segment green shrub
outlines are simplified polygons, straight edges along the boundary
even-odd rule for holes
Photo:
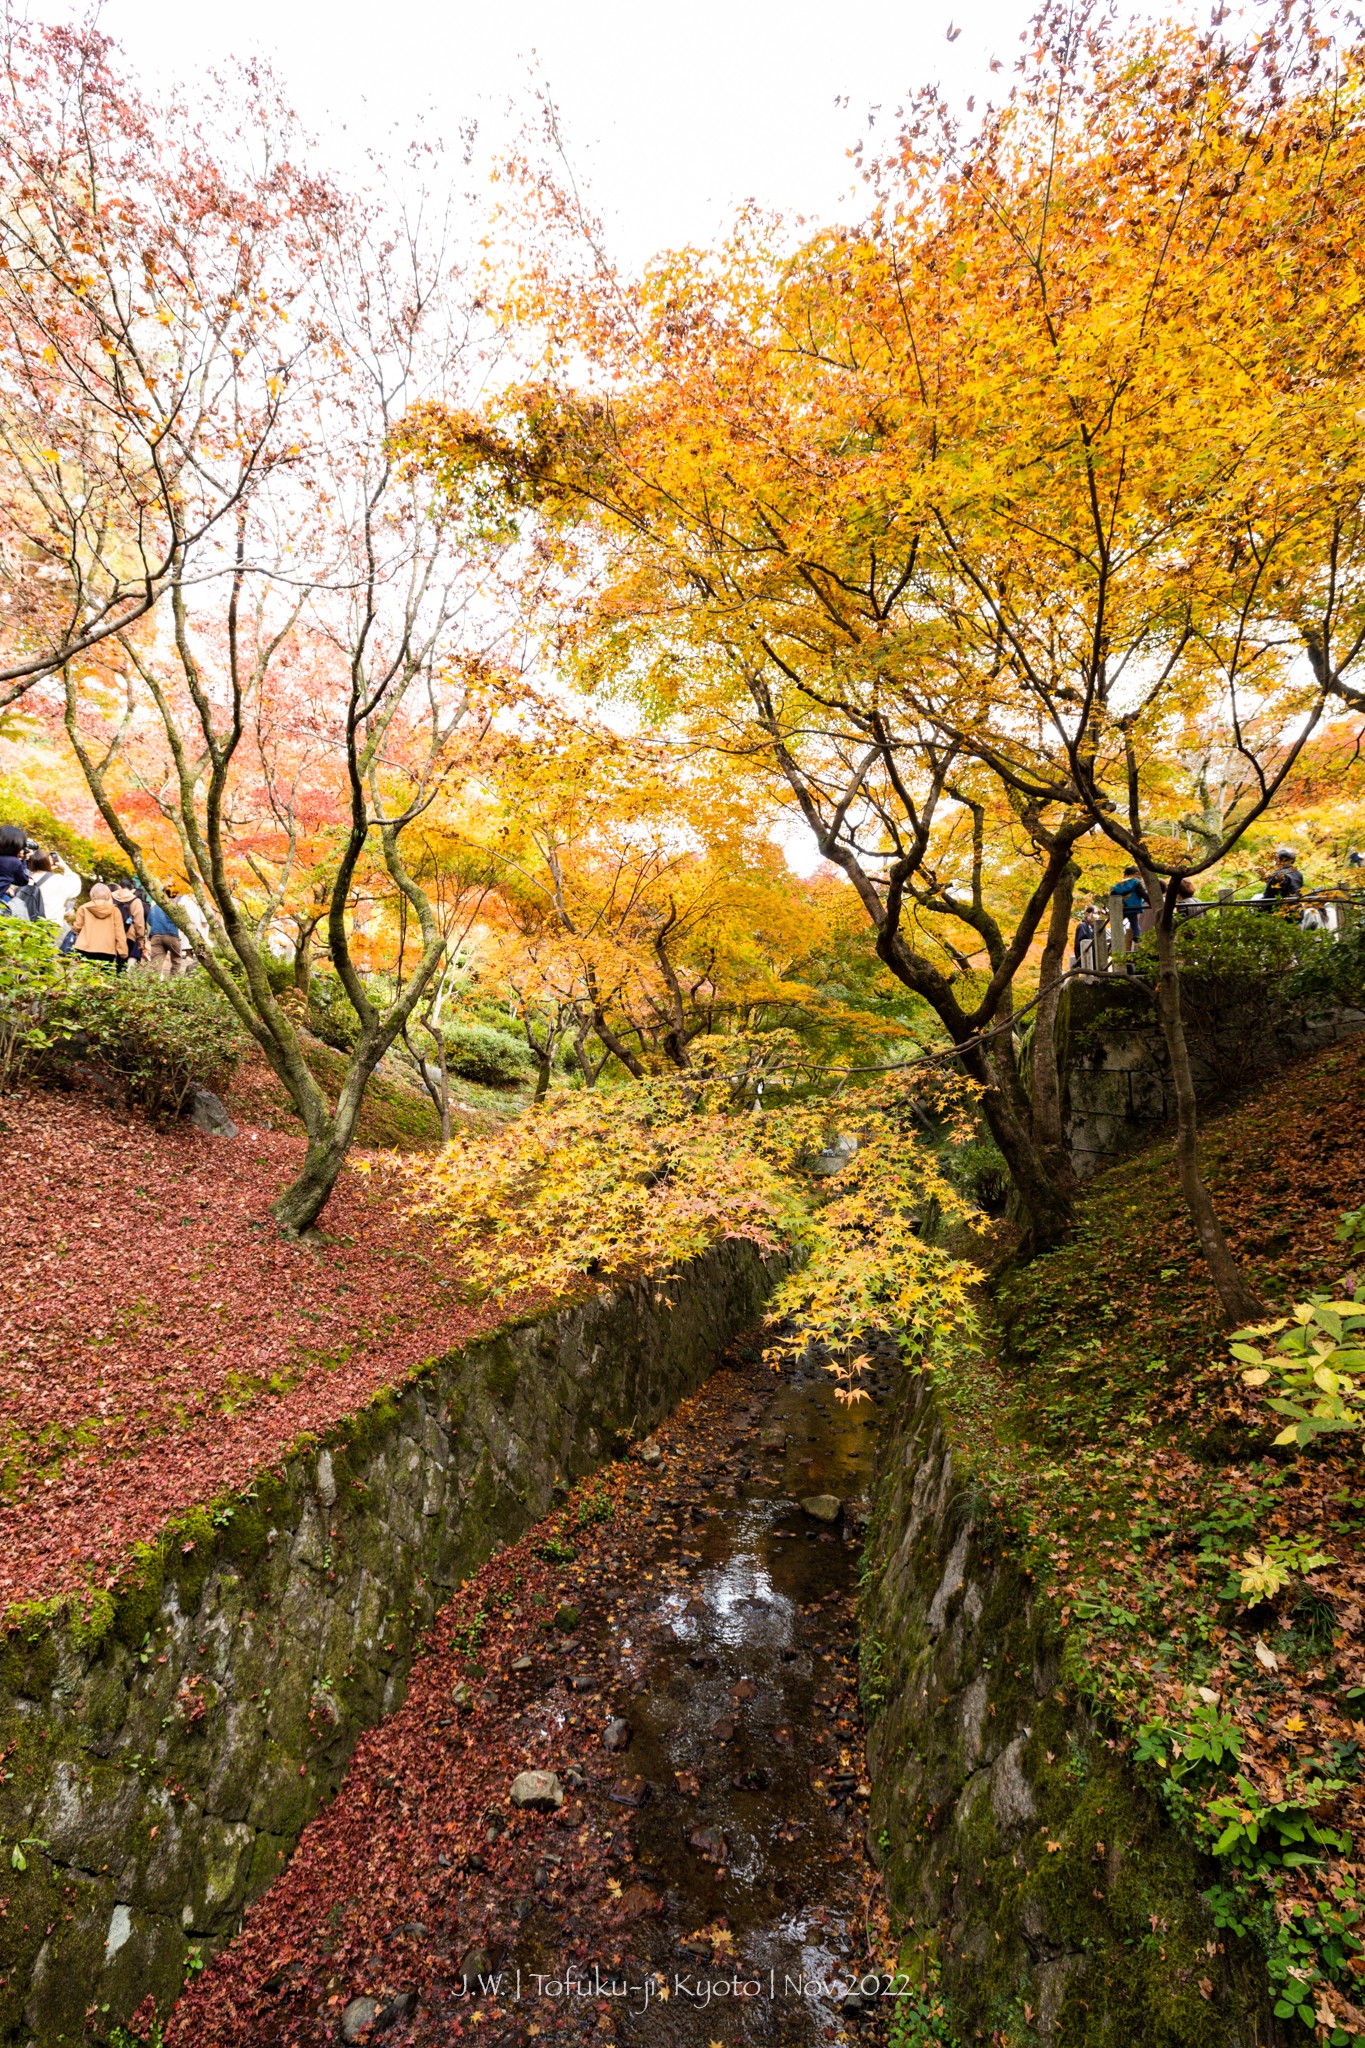
[[[1219,1093],[1246,1085],[1258,1073],[1263,1043],[1293,1026],[1309,998],[1343,1001],[1352,977],[1350,941],[1327,932],[1300,929],[1296,918],[1239,906],[1187,920],[1176,927],[1176,954],[1181,973],[1182,1010],[1189,1048]],[[1148,933],[1133,954],[1137,972],[1153,982],[1158,971],[1155,937]],[[1252,1017],[1257,1028],[1245,1028]]]
[[[313,1035],[337,1050],[346,1053],[353,1051],[360,1037],[361,1027],[359,1016],[339,981],[332,977],[315,977],[311,983],[306,1018],[307,1026]]]
[[[1175,934],[1177,959],[1183,976],[1237,981],[1289,974],[1335,942],[1327,934],[1301,931],[1296,918],[1240,907],[1213,911],[1178,922]],[[1135,968],[1154,977],[1157,971],[1156,935],[1147,933],[1133,954]]]
[[[988,1214],[998,1214],[1003,1209],[1010,1187],[1008,1168],[1002,1154],[991,1138],[982,1137],[960,1144],[946,1147],[941,1155],[944,1174],[950,1184]]]
[[[1291,979],[1290,987],[1300,999],[1323,998],[1349,1004],[1360,1004],[1365,998],[1365,924],[1356,924],[1334,938],[1318,935],[1319,943],[1308,952]]]
[[[86,1056],[120,1083],[126,1102],[156,1117],[180,1114],[194,1086],[222,1090],[247,1048],[248,1038],[229,1007],[201,973],[167,980],[137,971],[115,976],[101,970],[77,969],[66,1010],[72,1029],[83,1036]]]
[[[90,971],[80,966],[70,967],[57,953],[51,924],[7,917],[0,919],[0,1088],[11,1089],[26,1079],[36,1063],[72,1022],[72,999],[79,982]]]
[[[201,974],[165,980],[145,972],[112,973],[57,954],[50,924],[0,918],[0,1086],[11,1088],[33,1074],[47,1057],[78,1055],[117,1080],[127,1103],[155,1117],[180,1114],[193,1087],[222,1088],[247,1049],[247,1038],[229,1007]]]
[[[447,1063],[450,1071],[464,1079],[489,1085],[515,1085],[525,1079],[533,1063],[526,1045],[484,1024],[446,1024],[444,1031]]]

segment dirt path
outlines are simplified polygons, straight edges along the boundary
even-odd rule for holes
[[[871,1429],[839,1408],[824,1377],[777,1378],[751,1355],[732,1359],[657,1437],[659,1466],[634,1457],[577,1490],[563,1510],[484,1568],[442,1615],[403,1709],[362,1743],[340,1796],[306,1833],[288,1871],[254,1911],[242,1936],[181,2001],[167,2041],[201,2048],[333,2041],[524,2043],[547,2037],[660,2044],[802,2044],[878,2037],[879,2013],[859,2013],[846,1988],[869,1969],[881,1900],[863,1845],[862,1747],[855,1695],[857,1521],[871,1472]],[[516,1810],[511,1781],[526,1768],[554,1772],[562,1805]],[[801,1499],[827,1493],[844,1505],[832,1524],[801,1510]]]

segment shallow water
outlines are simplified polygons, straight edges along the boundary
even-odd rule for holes
[[[859,1923],[868,1885],[853,1612],[861,1514],[872,1476],[872,1409],[841,1407],[824,1375],[773,1380],[771,1394],[741,1398],[737,1432],[719,1464],[659,1483],[655,1547],[642,1563],[639,1589],[617,1597],[610,1650],[616,1681],[603,1690],[603,1718],[620,1716],[631,1732],[622,1752],[585,1755],[583,1797],[595,1810],[618,1805],[623,1903],[636,1905],[627,1940],[603,1941],[601,1954],[584,1954],[581,1928],[567,1953],[559,1914],[540,1905],[526,1918],[505,1967],[519,1972],[523,2005],[553,2005],[550,2030],[563,2028],[567,2006],[580,2009],[585,2032],[599,2024],[603,1989],[618,2039],[661,2044],[798,2044],[871,2038],[877,2018],[845,2010],[848,1990],[866,1964]],[[542,1728],[562,1724],[568,1698],[562,1678],[537,1701]],[[800,1499],[833,1493],[845,1506],[833,1528],[804,1514]]]

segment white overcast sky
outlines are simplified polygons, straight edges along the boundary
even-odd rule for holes
[[[997,0],[699,0],[668,8],[624,0],[413,0],[234,0],[231,6],[184,0],[105,0],[99,23],[124,45],[145,79],[172,72],[183,77],[226,56],[263,52],[275,62],[299,111],[325,141],[374,140],[421,109],[454,140],[463,120],[478,119],[486,155],[504,141],[529,103],[533,68],[555,96],[575,167],[607,221],[614,254],[632,264],[661,247],[710,238],[737,204],[750,198],[783,211],[827,216],[843,211],[854,176],[846,154],[874,104],[891,113],[907,88],[932,79],[959,96],[990,90],[989,58],[1004,59],[1006,80],[1031,6]],[[66,11],[54,0],[36,0],[35,11],[54,18]]]
[[[701,0],[666,8],[633,0],[314,0],[234,0],[230,6],[183,0],[103,0],[99,24],[122,44],[145,85],[173,77],[192,82],[196,68],[259,53],[271,59],[298,110],[335,162],[411,128],[416,117],[455,146],[464,123],[477,121],[480,138],[473,185],[529,117],[536,80],[553,95],[573,169],[605,223],[611,253],[632,267],[662,248],[711,240],[744,201],[807,218],[857,216],[863,205],[848,152],[876,106],[889,118],[908,90],[934,81],[957,101],[998,95],[1008,82],[1032,0],[739,0]],[[791,865],[804,874],[816,864],[814,841],[796,822],[783,841]],[[60,0],[31,0],[47,19],[68,15]]]

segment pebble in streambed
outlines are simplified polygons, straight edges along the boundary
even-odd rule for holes
[[[482,2039],[521,2043],[552,2036],[648,2043],[654,2048],[766,2043],[781,2048],[884,2037],[884,2001],[847,1995],[872,1967],[863,1936],[874,1877],[863,1847],[866,1788],[856,1696],[855,1583],[860,1524],[873,1469],[872,1410],[844,1410],[818,1372],[781,1378],[754,1370],[733,1376],[732,1403],[707,1457],[680,1442],[647,1471],[652,1500],[642,1535],[601,1613],[585,1613],[575,1648],[542,1696],[547,1722],[583,1676],[601,1681],[598,1731],[570,1756],[587,1826],[607,1842],[611,1875],[606,1902],[584,1910],[549,1866],[501,1966],[518,1994],[489,2011]]]

